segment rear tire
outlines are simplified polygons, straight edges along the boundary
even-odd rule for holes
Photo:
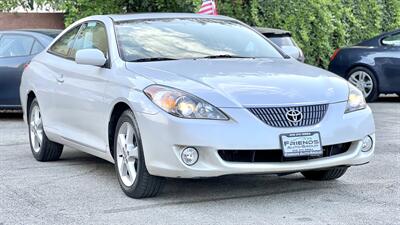
[[[39,105],[37,99],[34,99],[31,103],[28,116],[29,138],[31,150],[33,155],[36,160],[43,162],[50,161],[54,161],[59,159],[62,153],[63,149],[63,145],[50,141],[47,137],[44,130]]]
[[[307,179],[312,180],[324,181],[325,180],[334,180],[339,178],[345,174],[348,168],[346,167],[335,167],[337,168],[333,168],[325,170],[321,170],[305,171],[301,172],[303,176]]]
[[[137,123],[131,110],[126,110],[119,119],[116,128],[114,138],[114,152],[115,168],[120,186],[125,194],[130,197],[138,199],[152,197],[156,196],[163,189],[165,178],[150,175],[146,167],[143,151],[140,135]]]
[[[370,70],[368,68],[362,67],[356,67],[350,71],[347,76],[347,80],[358,88],[362,91],[367,102],[372,102],[377,100],[379,96],[379,94],[378,83],[374,73]],[[362,74],[364,77],[363,79],[359,79]],[[366,87],[369,85],[373,86],[371,87],[373,88]]]

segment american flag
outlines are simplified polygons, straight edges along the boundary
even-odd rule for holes
[[[202,4],[200,10],[199,9],[198,14],[214,15],[218,15],[217,10],[216,2],[213,0],[202,0]]]

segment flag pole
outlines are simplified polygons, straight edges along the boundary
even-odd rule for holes
[[[218,14],[218,9],[217,4],[217,0],[213,0],[215,1],[215,12],[217,16]]]

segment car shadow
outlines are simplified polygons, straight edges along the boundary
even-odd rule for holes
[[[389,97],[379,97],[377,101],[375,102],[380,103],[378,102],[387,103],[393,103],[400,102],[400,97],[395,96],[391,96]]]
[[[232,175],[210,178],[187,179],[167,178],[165,184],[163,191],[156,198],[142,199],[147,203],[138,205],[133,202],[129,202],[123,207],[105,210],[104,213],[116,213],[128,211],[133,211],[184,204],[193,204],[205,202],[213,202],[234,199],[242,199],[262,197],[268,196],[274,198],[283,195],[295,196],[303,192],[313,192],[319,190],[336,189],[344,184],[340,181],[322,182],[308,181],[301,174],[297,173],[284,176],[270,175]],[[113,186],[108,188],[116,191],[115,196],[118,198],[127,198],[120,189],[117,181],[113,165],[106,161],[82,152],[72,151],[67,150],[57,164],[60,165],[64,164],[69,166],[77,164],[84,170],[89,170],[95,166],[95,175],[103,175],[107,180],[107,184]]]
[[[1,111],[0,109],[0,120],[19,120],[23,119],[23,115],[22,112],[17,112]]]

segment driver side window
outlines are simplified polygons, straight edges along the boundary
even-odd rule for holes
[[[49,51],[52,53],[62,57],[67,57],[68,55],[68,53],[74,42],[76,35],[78,32],[80,28],[80,26],[78,26],[74,28],[66,33],[61,37],[50,47]]]
[[[69,53],[70,58],[75,58],[76,53],[78,50],[85,49],[98,49],[103,52],[104,55],[107,59],[108,53],[108,46],[106,32],[105,27],[102,23],[93,21],[94,22],[88,22],[82,25],[82,29],[81,30],[78,34],[74,43],[74,44]]]
[[[400,47],[400,33],[399,33],[386,37],[382,40],[382,44],[388,46],[393,46]]]

